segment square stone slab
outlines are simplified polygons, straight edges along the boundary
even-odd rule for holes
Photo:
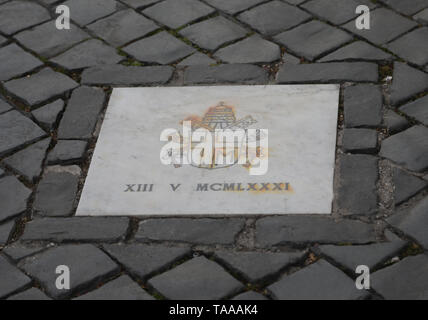
[[[338,111],[339,85],[277,85],[273,86],[244,86],[121,88],[114,89],[109,104],[76,215],[181,215],[256,214],[330,214],[332,206],[337,117]],[[194,125],[212,129],[216,120],[221,128],[267,129],[269,146],[262,149],[261,155],[269,153],[267,173],[260,175],[250,175],[248,164],[236,164],[212,168],[202,167],[191,164],[161,164],[160,151],[169,142],[160,140],[161,131],[171,128],[183,134],[182,120],[191,119]]]

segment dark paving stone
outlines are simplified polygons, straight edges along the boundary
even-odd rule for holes
[[[256,7],[250,10],[244,12],[238,16],[238,19],[252,27],[252,28],[265,35],[273,35],[296,26],[309,19],[312,16],[296,7],[292,6],[280,1],[275,0]]]
[[[338,49],[317,61],[319,62],[340,61],[350,61],[359,60],[376,61],[380,61],[391,60],[392,56],[384,51],[373,46],[363,41],[357,41]]]
[[[262,300],[268,300],[266,297],[259,293],[253,291],[250,291],[243,293],[236,296],[231,300],[247,300],[251,301]]]
[[[51,18],[48,11],[41,6],[33,2],[27,1],[12,1],[5,4],[0,7],[0,31],[8,35],[10,35],[16,32],[21,30],[43,22],[48,20]]]
[[[24,31],[15,36],[15,37],[22,45],[31,50],[46,58],[52,57],[66,50],[76,44],[90,37],[88,34],[75,25],[70,24],[70,30],[60,30],[55,27],[55,23],[51,21],[26,31]]]
[[[345,129],[343,133],[343,139],[342,143],[344,152],[356,153],[373,154],[377,153],[378,139],[378,134],[376,130],[370,129],[358,129],[353,128],[349,129]]]
[[[190,66],[185,70],[184,79],[185,84],[205,84],[228,83],[264,84],[267,82],[267,75],[265,70],[257,66],[246,64],[222,64],[224,65],[212,66]]]
[[[31,106],[37,105],[49,99],[61,96],[68,91],[73,89],[78,86],[78,83],[61,73],[56,72],[49,68],[45,68],[31,76],[9,81],[4,84],[5,88],[13,94],[23,100],[27,104]]]
[[[405,118],[391,110],[387,110],[384,117],[384,122],[386,126],[388,129],[389,133],[396,133],[396,132],[404,130],[409,127],[409,123],[406,118]]]
[[[378,68],[376,64],[364,62],[343,63],[339,62],[333,63],[302,64],[298,65],[288,64],[282,66],[279,71],[277,77],[277,83],[325,83],[350,81],[355,82],[374,82],[378,81]]]
[[[0,36],[0,46],[1,46],[7,43],[8,41],[9,40],[5,37],[1,35]]]
[[[349,20],[353,19],[358,15],[354,12],[359,5],[367,5],[371,10],[376,6],[368,0],[312,0],[302,5],[302,8],[304,8],[312,13],[317,16],[334,24],[339,25],[349,21]]]
[[[55,298],[66,298],[84,288],[90,285],[95,286],[101,283],[103,279],[107,278],[119,272],[119,267],[106,255],[100,250],[93,245],[83,244],[81,245],[69,245],[52,248],[24,261],[20,262],[20,267],[24,269],[27,273],[36,278],[49,295]],[[69,266],[70,272],[70,290],[61,290],[57,289],[55,283],[58,276],[55,272],[57,266],[64,265]]]
[[[336,221],[330,218],[306,216],[284,216],[282,217],[269,217],[258,220],[256,224],[256,239],[258,246],[265,247],[295,243],[317,242],[320,243],[349,243],[362,244],[374,241],[376,237],[372,225],[367,224],[354,220],[344,220]]]
[[[29,300],[34,301],[51,300],[51,298],[50,298],[44,294],[41,290],[34,288],[29,289],[23,292],[12,296],[7,299],[8,300]]]
[[[98,120],[98,116],[103,107],[105,99],[105,94],[103,90],[99,88],[79,87],[78,89],[74,90],[69,101],[60,123],[58,130],[58,139],[86,139],[91,138],[96,124]]]
[[[406,234],[412,237],[426,249],[428,248],[428,234],[426,231],[428,227],[428,197],[426,197],[416,204],[413,208],[406,210],[402,211],[388,219],[388,223],[401,230]]]
[[[398,164],[403,166],[412,171],[422,172],[428,169],[428,128],[421,126],[415,126],[405,131],[397,134],[396,134],[384,140],[381,146],[380,155]]]
[[[392,233],[388,232],[391,241],[387,242],[368,245],[346,246],[323,245],[318,248],[322,254],[329,257],[337,263],[347,268],[351,272],[355,272],[357,266],[362,265],[366,265],[371,270],[395,255],[406,245],[406,242],[393,235]]]
[[[306,267],[305,268],[290,275],[284,277],[279,281],[268,287],[276,299],[285,300],[354,300],[364,298],[368,295],[366,291],[359,291],[356,287],[354,281],[348,277],[341,271],[324,260],[319,261]]]
[[[197,0],[183,0],[179,1],[171,0],[166,0],[154,5],[143,11],[143,14],[173,29],[175,29],[208,15],[214,12],[214,9]]]
[[[123,238],[128,228],[128,219],[123,217],[96,218],[88,217],[75,217],[71,218],[40,218],[28,223],[27,224],[21,240],[28,241],[33,241],[38,240],[59,242],[66,241],[99,241],[106,242],[117,241]]]
[[[49,130],[51,130],[56,122],[59,114],[63,110],[64,106],[64,101],[60,99],[57,100],[33,111],[32,110],[32,114],[38,123],[42,126]]]
[[[388,45],[387,48],[391,51],[407,61],[422,66],[428,63],[428,27],[424,27],[415,30],[399,38]]]
[[[155,273],[163,270],[169,267],[174,263],[192,254],[190,248],[176,247],[168,247],[160,245],[128,244],[116,244],[114,245],[104,245],[104,247],[110,255],[114,257],[119,263],[125,267],[128,272],[139,278],[144,280]]]
[[[428,257],[424,255],[415,256],[406,258],[402,261],[375,273],[371,277],[371,285],[374,290],[383,296],[387,300],[428,300]]]
[[[1,168],[0,169],[0,178],[4,176],[5,175],[5,171]]]
[[[272,62],[281,58],[281,52],[279,46],[271,42],[267,41],[256,35],[255,35],[236,43],[221,49],[216,52],[215,57],[223,61],[230,63],[253,63]]]
[[[43,250],[48,246],[44,246],[38,245],[39,244],[29,246],[25,246],[22,244],[16,242],[14,243],[9,245],[3,249],[3,253],[5,254],[14,261],[17,261],[23,258],[30,256]]]
[[[72,70],[95,66],[109,64],[115,64],[124,59],[123,56],[118,55],[115,49],[106,45],[101,40],[93,39],[84,42],[75,46],[64,53],[50,60],[53,62],[67,69]]]
[[[330,26],[325,23],[318,21],[312,21],[299,26],[289,31],[284,32],[274,37],[274,39],[296,54],[304,57],[312,61],[316,59],[321,55],[338,47],[352,40],[352,36],[341,30]]]
[[[428,126],[428,95],[426,96],[421,98],[405,105],[400,108],[400,111],[413,118],[425,125]]]
[[[72,162],[81,161],[85,153],[87,145],[87,141],[75,140],[59,140],[52,151],[49,154],[47,160],[49,164],[56,164],[62,162]]]
[[[206,0],[207,3],[220,10],[232,15],[247,9],[263,2],[265,1],[263,0],[236,0],[232,1],[228,0]]]
[[[247,31],[237,24],[221,16],[219,16],[214,18],[198,23],[189,26],[181,30],[180,34],[187,38],[200,47],[210,50],[215,50],[224,44],[242,38],[246,35]]]
[[[82,84],[95,85],[108,85],[125,86],[134,85],[157,84],[163,84],[169,81],[173,73],[173,68],[168,66],[140,67],[128,67],[120,65],[114,65],[112,66],[102,66],[90,68],[85,70],[82,75]]]
[[[0,222],[18,215],[27,209],[27,202],[31,194],[31,190],[27,188],[17,179],[13,176],[7,176],[0,179],[0,199],[3,199],[0,203]]]
[[[137,9],[138,8],[144,7],[155,3],[160,1],[162,0],[122,0],[122,2],[132,7]]]
[[[206,55],[203,54],[199,52],[195,52],[195,53],[188,57],[182,60],[178,65],[179,66],[183,66],[202,65],[207,66],[218,63],[213,59],[212,59]]]
[[[344,28],[361,37],[375,44],[381,45],[386,43],[417,26],[415,22],[400,15],[390,10],[383,8],[378,8],[378,9],[371,11],[370,30],[361,30],[357,29],[355,21],[352,21],[343,26]],[[386,25],[390,26],[387,28],[383,27]]]
[[[393,78],[393,82],[390,90],[391,98],[390,96],[391,104],[395,105],[408,99],[415,95],[428,89],[428,74],[424,73],[405,64],[400,62],[395,62],[394,65]]]
[[[0,284],[1,282],[0,291],[0,298],[3,298],[29,285],[31,281],[27,276],[18,269],[8,262],[4,257],[0,255]]]
[[[295,263],[303,258],[304,252],[296,253],[288,253],[284,252],[274,253],[248,252],[215,251],[215,257],[223,262],[229,269],[233,269],[238,272],[248,281],[252,283],[264,280],[270,276],[271,276],[288,266]]]
[[[168,299],[193,300],[193,299],[206,300],[213,300],[221,299],[230,295],[242,288],[242,284],[235,279],[217,264],[203,257],[197,257],[180,265],[169,271],[153,278],[149,280],[149,284],[153,287]]]
[[[89,1],[85,0],[69,0],[62,3],[70,8],[71,15],[71,19],[81,26],[84,26],[94,21],[111,14],[115,12],[119,7],[118,3],[114,0],[93,0]]]
[[[424,10],[415,15],[413,18],[414,19],[423,24],[428,25],[428,8]]]
[[[394,193],[395,204],[398,205],[406,201],[420,191],[427,187],[428,183],[425,181],[402,170],[395,168],[393,176],[393,180],[395,188]]]
[[[344,114],[345,126],[349,128],[356,127],[377,127],[381,125],[382,121],[382,93],[380,87],[366,84],[361,84],[345,88],[344,95]]]
[[[0,99],[0,114],[3,113],[4,113],[12,109],[13,107],[8,103]]]
[[[43,161],[45,158],[46,152],[49,146],[51,139],[47,138],[32,145],[16,153],[9,157],[4,159],[3,162],[31,182],[37,177],[41,174]]]
[[[123,51],[141,61],[149,63],[170,64],[189,55],[195,51],[195,49],[165,31],[164,31],[138,41],[131,44],[123,48]]]
[[[340,157],[339,172],[339,176],[340,182],[337,200],[339,209],[342,214],[349,215],[357,214],[360,215],[370,215],[376,213],[378,201],[376,184],[378,180],[378,159],[375,157],[367,155],[343,155]]]
[[[25,144],[32,143],[47,134],[42,130],[33,122],[29,119],[18,112],[13,110],[6,113],[0,115],[0,155],[7,153]]]
[[[15,222],[14,221],[10,221],[3,224],[0,224],[0,247],[5,245],[11,236],[15,226]]]
[[[74,206],[75,198],[79,181],[79,176],[66,172],[57,173],[55,172],[49,172],[44,174],[37,188],[34,204],[34,210],[39,214],[45,216],[66,216],[70,215]]]
[[[120,11],[106,18],[100,20],[87,27],[97,35],[111,44],[115,46],[121,46],[131,41],[141,37],[159,28],[154,22],[136,13],[133,9]]]
[[[86,294],[75,299],[76,300],[155,300],[135,282],[130,278],[125,275],[111,281],[104,285],[100,288]]]
[[[234,244],[235,238],[244,226],[244,219],[213,219],[203,218],[199,219],[179,218],[171,218],[169,219],[150,219],[142,221],[135,236],[136,240],[152,240],[175,241],[203,244]]]
[[[411,15],[427,7],[428,7],[428,1],[426,0],[415,0],[411,1],[393,0],[384,0],[383,2],[385,3],[397,11],[398,11],[406,15]]]
[[[2,61],[0,68],[0,80],[4,81],[12,78],[29,72],[44,64],[39,60],[30,54],[26,52],[14,43],[0,49],[0,61]]]

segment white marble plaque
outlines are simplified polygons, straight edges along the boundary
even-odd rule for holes
[[[77,211],[78,216],[145,215],[214,215],[261,214],[330,214],[332,209],[336,135],[339,95],[339,85],[274,85],[270,86],[242,86],[119,88],[113,90]],[[163,164],[160,159],[160,151],[168,142],[159,140],[163,129],[172,128],[184,135],[182,123],[192,120],[192,129],[201,128],[268,129],[268,171],[262,175],[250,175],[250,163],[235,163],[231,165],[200,166],[188,164]],[[258,149],[258,156],[264,152]]]

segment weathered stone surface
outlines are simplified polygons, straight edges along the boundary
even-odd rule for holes
[[[102,66],[90,68],[85,70],[82,75],[82,84],[93,85],[110,85],[123,86],[134,85],[157,84],[165,84],[171,77],[174,69],[168,66],[138,67],[128,67],[120,65],[113,65],[111,66]]]
[[[393,161],[398,164],[403,166],[412,171],[422,172],[428,168],[428,128],[421,126],[415,126],[404,131],[394,135],[384,140],[381,145],[380,155]]]
[[[197,0],[182,0],[178,2],[174,0],[167,0],[154,5],[143,11],[143,14],[173,29],[175,29],[208,15],[214,12],[214,9]]]
[[[349,128],[356,127],[378,127],[382,122],[382,93],[380,87],[366,84],[361,84],[345,88],[344,95],[344,114],[345,126]]]
[[[141,61],[149,63],[170,64],[189,55],[195,51],[195,49],[186,44],[182,41],[176,38],[166,31],[163,31],[152,36],[133,43],[128,46],[123,48],[124,51],[130,55]]]
[[[27,180],[31,181],[40,175],[42,168],[43,161],[45,158],[46,152],[49,146],[51,139],[47,138],[32,145],[22,150],[3,160],[5,164],[11,167],[21,175],[25,177]]]
[[[4,246],[6,244],[10,237],[13,231],[15,226],[15,222],[14,221],[10,221],[3,224],[0,224],[0,246]]]
[[[345,129],[343,132],[343,149],[345,152],[356,153],[361,153],[372,154],[376,153],[378,144],[378,135],[376,130],[370,129],[356,129],[353,128],[349,129]]]
[[[64,101],[60,99],[57,100],[33,111],[32,112],[32,113],[34,117],[40,125],[50,130],[52,129],[58,117],[59,113],[63,110],[64,106]]]
[[[52,151],[49,154],[47,160],[49,164],[54,164],[62,162],[74,162],[82,160],[83,156],[84,156],[87,145],[87,141],[75,140],[59,140]]]
[[[23,100],[27,104],[31,106],[37,105],[49,99],[61,96],[68,91],[73,89],[79,85],[75,81],[59,72],[56,72],[49,68],[45,68],[30,77],[26,77],[9,81],[5,83],[5,88],[13,94]]]
[[[346,276],[344,273],[327,262],[323,260],[319,261],[306,267],[305,268],[290,275],[284,277],[279,281],[268,287],[276,299],[285,300],[338,300],[352,300],[364,298],[368,296],[367,292],[357,290],[354,281]]]
[[[258,220],[256,224],[256,239],[258,246],[266,247],[291,243],[319,242],[320,243],[359,243],[363,244],[375,241],[375,233],[372,225],[367,224],[354,220],[342,220],[336,221],[330,218],[307,216],[284,216],[282,217],[269,217]]]
[[[234,242],[237,235],[244,226],[244,219],[209,219],[205,218],[199,219],[177,218],[169,219],[150,219],[142,221],[136,234],[135,238],[139,240],[152,240],[179,241],[192,243],[215,244],[230,244]]]
[[[0,222],[18,215],[27,209],[27,202],[29,197],[31,193],[31,190],[27,188],[17,179],[13,176],[7,176],[0,179],[0,199],[3,199],[0,202]]]
[[[103,90],[98,88],[80,87],[78,89],[74,90],[66,108],[58,129],[58,139],[86,139],[91,138],[96,124],[98,120],[98,116],[104,106],[105,94]]]
[[[74,204],[79,180],[79,176],[65,172],[61,173],[47,172],[42,178],[37,188],[34,204],[34,208],[37,213],[44,216],[67,216],[71,214]]]
[[[410,2],[406,1],[394,0],[384,0],[385,3],[394,9],[406,15],[411,15],[427,7],[428,7],[428,1],[426,0],[415,0]]]
[[[108,252],[112,256],[124,266],[128,272],[139,278],[144,280],[155,273],[164,270],[169,267],[174,263],[187,256],[190,256],[191,252],[190,248],[186,247],[168,247],[160,245],[130,244],[115,244],[113,245],[104,245],[104,247]]]
[[[395,204],[398,205],[406,201],[420,191],[425,188],[428,184],[427,182],[402,170],[395,168],[393,175],[393,180],[395,188],[394,193]]]
[[[99,20],[87,27],[97,35],[111,44],[115,46],[121,46],[131,41],[141,37],[159,28],[154,22],[137,13],[131,9],[123,10],[103,19]]]
[[[322,22],[315,20],[299,26],[289,31],[284,32],[274,37],[274,39],[296,54],[304,57],[312,61],[316,59],[324,53],[332,50],[352,40],[352,36],[341,30],[330,26]]]
[[[378,79],[378,68],[376,64],[363,62],[343,63],[339,62],[335,63],[303,64],[296,65],[292,64],[286,64],[281,67],[276,78],[278,83],[318,83],[341,82],[349,81],[356,82],[376,82]]]
[[[138,8],[144,7],[155,3],[161,1],[159,0],[123,0],[121,1],[132,7],[137,9]]]
[[[76,44],[90,37],[88,34],[75,25],[70,24],[70,30],[61,30],[57,29],[54,22],[48,22],[34,28],[22,32],[14,37],[24,46],[46,58],[52,57],[66,50]]]
[[[272,62],[276,60],[280,59],[280,50],[279,46],[271,42],[265,40],[260,37],[255,35],[245,39],[239,42],[226,47],[221,49],[216,52],[215,57],[226,62],[231,63],[253,63]]]
[[[31,288],[31,289],[25,291],[21,293],[19,293],[8,298],[7,300],[27,300],[36,301],[47,300],[51,300],[51,298],[50,298],[44,294],[41,290],[35,288]]]
[[[4,176],[5,174],[5,173],[4,169],[0,168],[0,178]]]
[[[337,201],[340,212],[347,215],[351,215],[355,214],[360,215],[370,215],[376,213],[377,209],[377,199],[378,201],[376,184],[378,179],[378,159],[375,157],[367,155],[344,155],[340,157],[339,176],[340,182]]]
[[[178,65],[179,66],[186,66],[199,65],[203,65],[207,66],[218,63],[215,61],[217,60],[212,59],[206,55],[199,52],[195,52],[195,53],[188,57],[182,60]]]
[[[428,300],[428,256],[421,254],[423,255],[414,256],[406,258],[402,261],[395,264],[387,268],[381,270],[375,273],[371,277],[371,285],[374,290],[383,296],[387,300]]]
[[[5,47],[0,48],[0,61],[2,61],[0,68],[0,80],[4,81],[12,78],[29,72],[44,64],[39,60],[30,54],[26,52],[18,46],[13,43]]]
[[[426,25],[428,24],[428,8],[420,12],[413,17],[413,19],[417,20],[417,21]]]
[[[245,10],[258,4],[264,2],[264,0],[236,0],[232,1],[228,0],[207,0],[206,2],[211,5],[219,9],[220,10],[233,15],[244,10]]]
[[[400,62],[394,62],[393,82],[390,90],[391,98],[390,96],[391,104],[395,105],[408,99],[415,95],[428,89],[428,74],[424,73],[405,64]]]
[[[231,300],[248,300],[252,301],[261,300],[268,300],[266,297],[259,293],[253,291],[250,291],[243,293],[236,296]]]
[[[361,30],[357,29],[355,21],[351,21],[344,26],[344,28],[361,37],[362,37],[375,44],[380,45],[384,44],[392,40],[402,34],[417,26],[415,22],[400,15],[386,8],[379,8],[370,12],[370,30],[365,29]],[[384,28],[385,24],[389,26],[389,28]]]
[[[14,293],[15,292],[29,285],[31,281],[27,276],[15,267],[8,262],[4,257],[0,255],[0,284],[1,282],[0,291],[0,298],[3,298]]]
[[[103,17],[111,14],[117,10],[119,6],[118,2],[114,0],[93,0],[89,1],[83,0],[69,0],[63,3],[70,8],[71,15],[71,19],[77,23],[81,26],[84,26],[90,23]]]
[[[329,257],[336,262],[345,267],[351,272],[355,272],[357,266],[362,265],[367,265],[371,271],[381,263],[392,257],[402,249],[406,244],[406,242],[388,232],[389,238],[392,239],[388,242],[379,243],[368,245],[346,246],[323,245],[319,247],[319,251],[324,255]]]
[[[423,97],[405,105],[400,108],[400,112],[401,111],[425,125],[428,126],[428,95]]]
[[[155,300],[135,282],[132,279],[125,275],[111,281],[99,288],[93,291],[83,295],[74,300]]]
[[[296,26],[310,18],[309,14],[296,7],[290,5],[276,0],[259,6],[244,12],[238,16],[238,19],[249,25],[264,35],[273,35]]]
[[[10,152],[19,147],[25,144],[29,144],[42,137],[47,134],[36,125],[36,124],[26,117],[22,115],[17,111],[14,110],[0,115],[0,155]]]
[[[43,250],[47,248],[47,246],[37,245],[39,244],[28,246],[16,242],[9,245],[3,249],[3,253],[7,255],[10,258],[15,261],[17,261],[23,258],[30,256]]]
[[[189,26],[181,30],[180,29],[180,34],[189,39],[200,47],[210,50],[214,50],[218,48],[223,44],[243,38],[246,34],[246,30],[237,24],[221,16],[219,16],[214,18],[198,23]]]
[[[0,99],[0,114],[3,113],[4,113],[12,109],[12,106],[8,103]]]
[[[72,70],[101,65],[110,64],[115,64],[124,59],[124,57],[117,54],[116,50],[97,39],[92,39],[77,45],[60,55],[50,60],[53,62],[67,69]]]
[[[187,84],[205,84],[228,83],[264,84],[267,82],[267,73],[261,68],[257,66],[246,64],[222,64],[224,65],[212,66],[190,66],[185,70],[184,81]]]
[[[86,244],[80,245],[68,245],[52,248],[20,262],[20,267],[33,277],[36,278],[49,295],[55,298],[66,298],[85,287],[89,285],[97,286],[102,280],[118,273],[119,268],[111,259],[95,246]],[[55,270],[58,265],[65,265],[69,267],[70,271],[70,290],[58,290],[55,285],[57,276]]]
[[[9,40],[5,37],[1,35],[0,36],[0,45],[3,45],[7,43],[8,41]]]
[[[399,38],[391,43],[387,47],[388,49],[407,61],[422,66],[428,63],[428,54],[426,54],[428,51],[428,27],[424,27],[415,30]]]
[[[222,261],[228,268],[233,269],[238,272],[248,281],[252,283],[262,281],[290,265],[295,263],[303,258],[304,252],[288,253],[284,252],[272,253],[250,252],[246,252],[216,251],[214,255],[218,259]]]
[[[117,241],[123,238],[128,228],[128,219],[123,217],[103,218],[93,218],[83,217],[76,218],[40,218],[28,223],[26,226],[25,231],[22,237],[22,240],[27,241],[39,240],[59,242],[66,241],[105,241],[103,242]]]
[[[382,61],[389,60],[393,57],[384,51],[373,46],[363,41],[356,41],[339,49],[318,60],[319,62],[342,61],[364,60],[371,61]]]
[[[224,298],[233,294],[242,288],[242,284],[232,277],[222,268],[217,264],[202,256],[193,259],[182,264],[167,272],[157,276],[149,280],[149,284],[152,286],[164,296],[169,299],[176,299],[191,300],[195,299],[206,300],[215,300]]]
[[[388,222],[395,227],[401,230],[405,233],[413,238],[421,244],[426,250],[428,247],[428,235],[426,231],[428,227],[428,217],[426,213],[428,212],[428,197],[426,197],[416,204],[413,208],[403,211],[398,214],[394,215],[388,219]]]
[[[399,131],[401,131],[409,127],[409,123],[406,118],[405,118],[391,110],[387,110],[384,117],[384,122],[390,134],[395,133]]]
[[[1,6],[0,13],[0,31],[8,35],[10,35],[16,32],[21,30],[43,22],[49,20],[50,18],[49,12],[46,9],[34,2],[26,1],[12,1]]]

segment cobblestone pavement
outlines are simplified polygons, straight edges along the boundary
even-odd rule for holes
[[[55,29],[55,0],[17,1],[0,1],[0,299],[89,299],[112,298],[141,299],[288,299],[292,298],[373,299],[428,299],[428,0],[403,1],[335,0],[163,0],[66,0],[71,10],[72,26],[68,31]],[[73,217],[112,87],[165,85],[172,86],[221,83],[242,84],[341,83],[341,96],[334,211],[332,217],[306,216],[260,216],[225,218]],[[372,23],[370,32],[355,29],[355,8],[359,3],[371,7]],[[371,267],[371,290],[361,291],[355,289],[355,267],[362,264]],[[71,291],[57,290],[55,268],[60,264],[71,268]]]

